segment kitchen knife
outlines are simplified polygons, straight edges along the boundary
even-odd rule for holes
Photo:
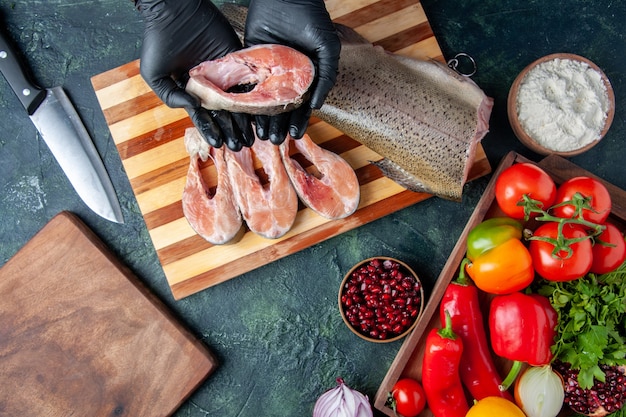
[[[0,31],[0,70],[25,109],[45,142],[82,200],[97,214],[111,221],[123,223],[123,217],[117,196],[104,166],[88,133],[69,99],[61,87],[46,89],[40,88],[30,81],[6,35]]]

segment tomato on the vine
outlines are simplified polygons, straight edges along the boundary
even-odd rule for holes
[[[603,224],[609,216],[612,207],[610,193],[600,181],[590,177],[581,176],[572,178],[564,182],[558,187],[556,197],[554,204],[557,205],[573,199],[574,195],[578,192],[585,198],[589,199],[590,208],[583,208],[582,213],[583,219],[598,224]],[[553,207],[552,213],[556,216],[563,218],[570,218],[576,216],[576,206],[572,204],[567,204]]]
[[[605,223],[606,228],[600,235],[595,238],[595,242],[592,249],[593,259],[592,267],[590,271],[596,274],[602,274],[610,272],[616,269],[626,260],[626,242],[624,237],[618,228],[614,225],[610,223]]]
[[[536,200],[543,210],[547,210],[554,202],[556,195],[556,186],[552,178],[541,168],[531,163],[518,163],[512,165],[501,172],[495,183],[495,196],[498,204],[502,211],[508,216],[517,219],[524,219],[525,215],[524,206],[517,204],[523,201],[523,196],[526,195],[531,199]],[[531,213],[532,217],[538,213]]]
[[[592,251],[592,242],[586,232],[584,227],[578,224],[567,223],[563,225],[562,234],[565,239],[585,239],[569,244],[570,253],[563,249],[555,251],[555,246],[552,242],[541,240],[530,240],[529,249],[535,271],[542,277],[551,281],[570,281],[581,277],[588,273],[592,265],[593,258]],[[534,231],[533,237],[547,238],[551,240],[557,240],[559,223],[554,221],[543,224]]]
[[[389,402],[391,403],[391,407],[399,414],[405,417],[414,417],[422,412],[426,405],[426,396],[423,388],[417,380],[410,378],[404,378],[397,381],[389,395]]]

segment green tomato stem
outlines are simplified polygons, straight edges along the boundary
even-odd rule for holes
[[[398,415],[397,412],[397,403],[393,395],[393,392],[388,392],[388,396],[385,405],[391,408],[396,416]]]
[[[547,213],[543,209],[543,203],[538,200],[532,199],[526,193],[522,197],[522,201],[518,202],[518,205],[524,207],[524,220],[528,221],[532,213]]]
[[[595,212],[591,206],[590,199],[577,192],[576,192],[571,199],[555,205],[544,211],[543,203],[537,200],[531,198],[525,194],[522,198],[518,205],[524,206],[525,220],[529,220],[531,214],[536,213],[537,215],[535,219],[538,221],[553,221],[561,223],[568,223],[579,224],[595,230],[593,236],[599,235],[605,228],[605,226],[588,221],[583,218],[583,208]],[[548,210],[565,205],[573,205],[575,208],[574,216],[570,218],[563,218],[550,215]]]
[[[552,244],[554,247],[552,254],[553,258],[568,259],[573,255],[573,251],[570,247],[574,244],[588,239],[592,239],[603,231],[606,226],[596,224],[579,219],[571,218],[572,219],[556,217],[546,214],[546,215],[536,219],[542,221],[552,221],[558,223],[558,229],[556,238],[541,236],[535,236],[529,231],[525,231],[524,235],[527,240],[534,240],[546,242]],[[575,238],[565,238],[563,231],[564,224],[583,224],[582,222],[591,224],[597,231],[592,234],[588,234],[584,236]],[[560,252],[565,252],[566,256],[564,257],[560,255]]]
[[[548,211],[544,211],[540,206],[541,204],[525,195],[524,197],[525,211],[528,207],[528,214],[533,213],[539,213],[535,220],[543,222],[554,222],[558,223],[558,232],[556,238],[535,236],[525,231],[524,235],[527,240],[537,240],[546,242],[552,244],[554,248],[551,255],[556,258],[567,259],[571,257],[573,253],[571,245],[587,239],[592,239],[601,234],[605,230],[606,226],[585,220],[582,216],[582,208],[590,208],[588,199],[585,199],[580,193],[576,193],[572,199],[552,207],[556,207],[567,204],[572,204],[576,207],[574,216],[570,218],[564,218],[551,215]],[[576,238],[565,238],[563,234],[563,228],[565,224],[578,224],[593,230],[594,232],[585,236]],[[566,257],[560,256],[560,252],[566,252]]]

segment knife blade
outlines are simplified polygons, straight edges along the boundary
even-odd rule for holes
[[[77,193],[89,208],[102,217],[113,222],[123,223],[123,217],[119,201],[108,174],[89,134],[62,87],[40,88],[30,80],[25,69],[10,43],[7,35],[0,30],[0,70],[28,114],[33,123]]]

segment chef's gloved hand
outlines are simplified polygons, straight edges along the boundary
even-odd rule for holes
[[[135,3],[145,22],[145,28],[140,63],[140,74],[156,94],[167,106],[174,108],[185,108],[195,125],[210,145],[220,148],[224,143],[231,149],[237,151],[244,146],[251,146],[254,140],[254,136],[249,116],[244,114],[206,110],[200,106],[200,100],[185,91],[184,87],[189,79],[188,72],[191,68],[204,61],[219,58],[242,47],[237,35],[227,20],[210,0],[137,0]]]
[[[278,145],[285,140],[287,133],[298,140],[304,135],[312,110],[320,108],[336,80],[341,44],[333,24],[322,0],[250,0],[245,30],[245,46],[249,46],[266,43],[284,44],[298,50],[311,58],[316,68],[316,75],[311,90],[310,99],[294,111],[273,116],[259,116],[255,117],[257,134],[262,139],[268,139]]]

